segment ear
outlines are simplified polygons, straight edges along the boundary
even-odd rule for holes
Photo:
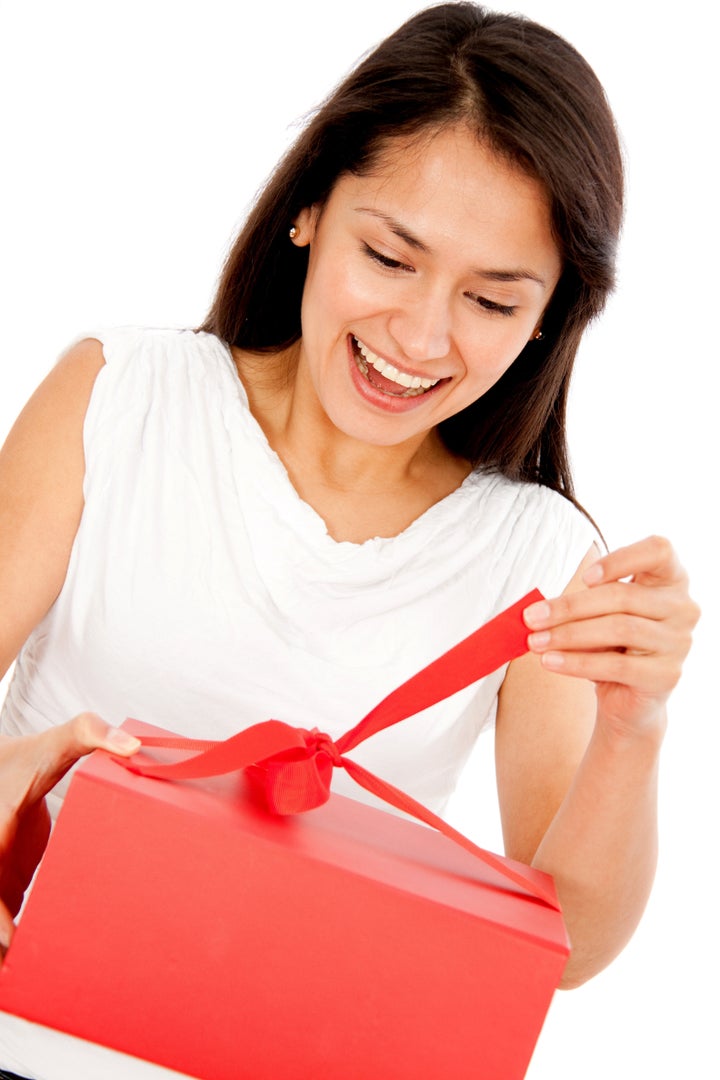
[[[314,204],[313,206],[302,209],[296,217],[293,223],[293,228],[294,232],[291,232],[291,239],[294,244],[299,247],[306,246],[311,243],[314,237],[321,209],[319,204]]]

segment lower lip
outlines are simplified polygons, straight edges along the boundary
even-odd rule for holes
[[[351,377],[354,387],[367,403],[386,412],[396,414],[411,411],[426,403],[447,380],[443,379],[420,395],[406,397],[385,393],[372,385],[359,369],[354,350],[352,336],[348,336],[347,343]]]

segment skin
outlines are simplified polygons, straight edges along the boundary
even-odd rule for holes
[[[342,176],[324,206],[307,208],[297,218],[295,244],[311,246],[302,310],[303,340],[278,360],[286,378],[268,382],[267,363],[236,351],[236,360],[254,412],[300,493],[322,515],[334,539],[360,542],[375,535],[395,535],[434,503],[455,489],[470,470],[468,463],[451,456],[436,437],[435,425],[479,397],[501,376],[536,331],[562,267],[551,231],[546,197],[538,185],[485,150],[464,129],[452,129],[421,140],[398,140],[368,177]],[[357,393],[348,359],[348,340],[354,335],[404,372],[445,380],[431,393],[412,400],[413,408],[398,415],[390,398],[382,405]],[[528,268],[541,280],[490,281],[484,273]],[[404,225],[428,250],[424,252],[402,240],[377,213]],[[367,248],[395,265],[387,266],[369,255]],[[514,307],[513,315],[499,314],[497,306]]]
[[[235,359],[253,410],[302,497],[322,515],[334,539],[361,542],[372,536],[397,534],[461,483],[470,465],[446,452],[436,435],[436,424],[487,390],[536,332],[561,270],[545,197],[539,185],[480,146],[469,132],[457,127],[418,141],[394,140],[369,176],[340,178],[324,206],[307,207],[298,217],[294,242],[311,248],[303,306],[303,339],[272,366],[236,349]],[[655,867],[657,759],[665,727],[665,702],[679,675],[699,612],[688,595],[686,578],[668,541],[651,538],[600,558],[591,550],[563,595],[527,611],[530,653],[511,664],[500,694],[496,740],[498,789],[507,853],[554,874],[574,947],[562,985],[577,986],[607,964],[629,938],[645,906]],[[82,509],[82,425],[93,382],[104,361],[99,343],[88,340],[71,350],[36,393],[16,424],[0,457],[0,672],[5,670],[61,590]],[[87,713],[42,735],[0,741],[0,855],[8,879],[28,876],[18,852],[43,842],[38,802],[77,758],[97,747],[130,755],[138,744]],[[410,401],[369,388],[355,361],[352,340],[359,339],[401,371],[440,380],[433,391]],[[0,906],[0,939],[7,943],[13,930],[10,911]]]

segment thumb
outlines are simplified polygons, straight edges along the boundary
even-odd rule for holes
[[[31,802],[43,797],[65,774],[78,759],[97,749],[101,749],[119,756],[130,756],[141,748],[140,740],[119,729],[108,724],[95,713],[86,712],[35,737],[36,766],[26,801]]]

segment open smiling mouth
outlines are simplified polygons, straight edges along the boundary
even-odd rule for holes
[[[391,396],[405,398],[421,396],[447,379],[431,379],[409,374],[401,371],[368,348],[363,342],[352,335],[353,354],[359,371],[374,388]]]

